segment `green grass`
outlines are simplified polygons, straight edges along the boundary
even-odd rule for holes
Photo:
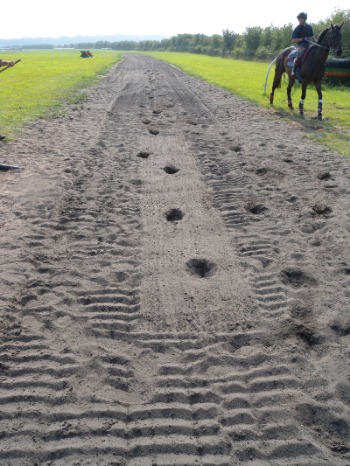
[[[266,89],[266,95],[264,95],[264,87],[269,64],[213,57],[184,53],[158,53],[148,53],[148,54],[174,64],[189,74],[203,79],[255,103],[260,106],[276,111],[288,120],[298,121],[314,131],[308,132],[308,137],[316,140],[333,150],[345,155],[350,155],[350,87],[328,87],[323,84],[323,111],[324,119],[321,123],[316,119],[318,98],[316,91],[313,85],[308,86],[305,104],[306,120],[301,120],[296,110],[293,114],[287,109],[286,80],[282,84],[282,88],[275,91],[274,106],[270,106],[269,99],[274,73],[274,66],[270,68],[268,83]],[[302,92],[300,85],[295,85],[292,96],[296,109]]]
[[[47,50],[43,51],[1,52],[1,58],[5,60],[22,60],[17,65],[0,73],[1,84],[0,89],[0,133],[11,137],[17,134],[26,122],[46,116],[53,117],[59,115],[63,108],[63,104],[70,102],[78,102],[84,99],[84,89],[98,82],[102,75],[115,63],[120,60],[121,54],[113,51],[92,51],[94,58],[80,58],[80,50]]]

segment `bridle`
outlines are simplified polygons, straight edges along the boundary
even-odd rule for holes
[[[329,45],[328,47],[317,43],[310,40],[307,40],[307,42],[308,42],[314,46],[328,50],[335,50],[335,48],[331,46],[332,36],[332,32],[335,27],[337,27],[338,26],[332,26],[328,28],[329,33],[330,31],[328,41]],[[342,25],[338,28],[340,29]]]

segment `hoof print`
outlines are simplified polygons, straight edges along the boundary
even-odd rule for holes
[[[165,215],[167,221],[172,222],[174,222],[182,220],[184,216],[184,213],[179,209],[176,208],[168,210]]]
[[[299,269],[295,268],[288,268],[280,272],[282,282],[286,284],[286,285],[290,285],[295,287],[315,285],[317,284],[317,281],[312,277],[308,275],[303,271]]]
[[[205,259],[192,259],[186,263],[187,270],[193,275],[194,275],[200,278],[205,278],[210,277],[216,272],[217,266],[216,264]]]
[[[174,174],[178,172],[180,170],[175,167],[171,165],[167,165],[169,166],[164,167],[164,171],[168,174]]]
[[[328,172],[323,172],[325,173],[321,173],[317,175],[317,177],[318,179],[323,181],[327,181],[331,179],[332,179],[332,175]]]
[[[312,207],[313,212],[318,215],[322,215],[324,216],[329,215],[332,211],[332,209],[322,203],[318,203]]]
[[[151,153],[146,151],[140,151],[137,155],[138,157],[146,159],[151,155]]]
[[[247,210],[253,214],[255,215],[259,215],[267,211],[268,209],[268,208],[261,204],[258,204],[250,203],[246,206],[246,210]]]

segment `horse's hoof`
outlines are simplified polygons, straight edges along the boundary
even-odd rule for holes
[[[293,105],[288,105],[289,109],[293,111],[294,109]]]
[[[270,104],[273,104],[274,97],[271,93],[270,95],[270,99],[269,97]]]
[[[317,117],[320,122],[321,120],[322,122],[323,118],[322,114],[318,114],[318,117]]]

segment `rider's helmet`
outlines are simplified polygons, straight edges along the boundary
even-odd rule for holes
[[[303,18],[303,19],[307,20],[307,13],[303,12],[302,12],[298,14],[297,19]]]

